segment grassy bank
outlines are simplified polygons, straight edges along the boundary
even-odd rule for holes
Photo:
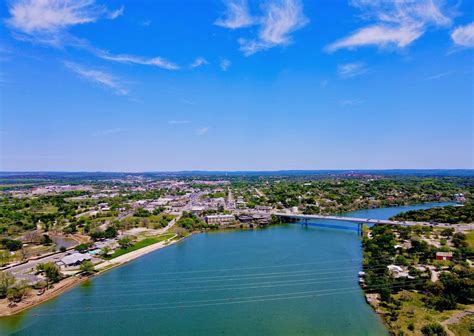
[[[110,260],[120,256],[140,249],[171,238],[175,234],[171,233],[167,233],[156,237],[149,237],[142,240],[125,249],[118,249],[110,256]]]

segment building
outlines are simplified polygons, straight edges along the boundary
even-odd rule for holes
[[[207,224],[214,224],[225,225],[232,224],[235,220],[235,219],[234,215],[209,215],[204,217]]]
[[[83,262],[87,260],[91,260],[92,258],[89,254],[75,253],[71,254],[64,257],[57,263],[60,263],[67,267],[76,266],[80,265]]]
[[[452,252],[436,252],[436,260],[452,260],[453,254]]]

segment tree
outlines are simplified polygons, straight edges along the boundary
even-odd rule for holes
[[[119,244],[121,249],[126,249],[131,246],[132,246],[132,242],[130,238],[131,237],[126,236],[118,240],[118,244]]]
[[[26,281],[27,280],[23,280],[18,283],[13,285],[9,288],[7,292],[7,296],[8,300],[12,303],[16,303],[21,302],[21,301],[28,293],[30,289]]]
[[[5,250],[0,250],[0,266],[4,266],[5,265],[9,262],[11,257],[10,252],[9,252]]]
[[[104,246],[101,250],[101,252],[102,256],[106,257],[111,252],[111,248],[108,246]]]
[[[81,253],[84,253],[85,252],[90,248],[91,244],[89,243],[82,243],[84,244],[80,244],[75,247],[75,250]]]
[[[448,335],[442,326],[438,323],[430,323],[432,324],[425,325],[421,330],[423,334],[423,335],[430,336],[446,336]]]
[[[453,245],[457,248],[466,247],[468,246],[468,244],[466,240],[467,239],[465,234],[460,232],[453,234],[452,241]]]
[[[49,235],[45,234],[43,236],[42,235],[41,244],[47,246],[51,245],[53,241],[52,240]]]
[[[14,276],[9,272],[0,272],[0,298],[3,298],[7,296],[8,288],[14,284],[16,280]]]
[[[84,274],[89,275],[94,273],[95,271],[94,266],[92,262],[88,260],[86,260],[80,265],[80,269]]]
[[[441,235],[445,237],[451,237],[453,235],[454,231],[454,229],[452,228],[447,228],[441,231]]]
[[[36,269],[41,272],[44,272],[47,279],[48,284],[55,283],[61,280],[62,275],[58,266],[52,262],[48,262],[46,263],[41,263],[37,265]]]
[[[22,242],[18,240],[8,239],[9,238],[5,238],[3,239],[2,239],[1,243],[4,247],[10,251],[16,251],[22,248]]]

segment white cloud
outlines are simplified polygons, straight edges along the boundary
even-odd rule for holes
[[[474,47],[474,22],[464,26],[458,27],[451,33],[451,37],[455,44],[460,46],[465,47],[471,48]]]
[[[234,29],[250,26],[250,25],[254,24],[254,20],[249,13],[247,1],[245,0],[225,0],[226,9],[224,17],[215,21],[214,24],[225,28]]]
[[[438,0],[398,0],[394,1],[378,0],[352,0],[350,4],[362,11],[362,17],[368,20],[375,21],[370,25],[359,29],[347,36],[327,46],[325,50],[331,52],[344,48],[352,49],[357,47],[368,46],[374,46],[383,47],[392,46],[398,48],[403,48],[408,46],[423,35],[430,26],[441,27],[451,26],[453,14],[444,8],[444,1]]]
[[[6,20],[6,24],[18,32],[26,34],[33,38],[37,36],[39,41],[46,41],[57,40],[60,34],[65,32],[69,27],[94,22],[103,17],[113,19],[119,16],[123,11],[123,7],[115,11],[109,11],[105,6],[96,4],[94,0],[13,0],[8,7],[10,17]]]
[[[96,136],[104,136],[119,133],[123,131],[121,128],[115,128],[111,129],[107,129],[98,131],[92,135]]]
[[[338,65],[338,75],[343,78],[350,78],[361,75],[367,72],[368,70],[363,62],[357,62],[355,63],[350,63],[342,64]]]
[[[227,71],[231,65],[232,64],[230,60],[226,59],[222,59],[220,62],[220,67],[222,71]]]
[[[115,62],[124,63],[145,65],[149,65],[154,66],[168,70],[178,70],[179,66],[165,59],[160,57],[156,57],[148,58],[139,56],[129,55],[113,55],[102,51],[98,51],[95,55],[103,59]]]
[[[182,98],[181,97],[181,101],[186,104],[190,105],[194,105],[197,103],[188,99]]]
[[[254,38],[239,38],[240,50],[247,56],[254,54],[260,51],[278,46],[282,46],[290,44],[292,40],[291,35],[293,32],[305,26],[309,21],[305,16],[303,12],[303,6],[300,0],[272,0],[265,3],[261,6],[261,15],[254,18],[251,22],[259,26],[258,36]],[[245,27],[236,25],[232,27],[223,26],[232,29]]]
[[[345,100],[341,100],[339,103],[342,107],[355,106],[359,105],[364,103],[365,101],[361,99],[347,99]]]
[[[168,121],[168,124],[172,125],[187,124],[191,122],[188,120],[172,120]]]
[[[123,15],[124,11],[124,6],[122,5],[121,7],[116,10],[114,10],[108,13],[107,18],[113,20]]]
[[[342,48],[346,48],[350,49],[362,46],[366,46],[373,45],[383,47],[390,45],[393,45],[399,48],[402,48],[410,44],[422,35],[424,33],[412,27],[397,27],[395,28],[383,25],[376,25],[364,28],[363,28],[355,32],[351,35],[335,42],[325,48],[326,51],[332,52]]]
[[[209,127],[206,127],[198,129],[196,131],[197,136],[198,135],[204,135],[208,133],[209,129]]]
[[[454,72],[450,71],[449,72],[445,72],[433,75],[425,78],[425,80],[436,80],[447,76],[452,74]]]
[[[194,61],[190,66],[192,68],[196,68],[201,66],[209,64],[208,63],[208,62],[205,58],[201,57],[197,57]]]
[[[122,95],[126,95],[130,92],[124,88],[120,80],[113,75],[100,70],[86,68],[82,66],[72,62],[66,62],[64,63],[67,68],[75,73],[80,77],[85,79],[91,82],[107,88],[112,90],[115,94]]]

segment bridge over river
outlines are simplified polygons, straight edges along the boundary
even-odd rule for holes
[[[397,221],[381,219],[372,219],[351,217],[337,216],[311,215],[300,214],[294,213],[289,213],[273,212],[272,214],[279,217],[286,218],[290,218],[302,220],[306,221],[311,220],[322,220],[341,221],[355,223],[362,225],[363,224],[383,224],[388,225],[411,226],[432,226],[444,228],[452,228],[458,231],[465,231],[474,229],[474,224],[457,224],[437,223],[423,222],[401,221]]]

